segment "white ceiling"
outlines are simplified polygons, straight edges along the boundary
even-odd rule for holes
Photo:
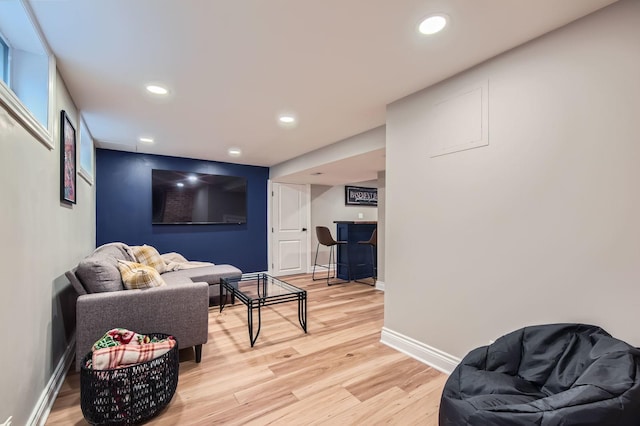
[[[34,13],[57,59],[58,68],[99,147],[265,166],[271,166],[385,123],[385,105],[437,82],[609,4],[616,0],[248,0],[30,0]],[[415,29],[421,18],[437,11],[451,16],[450,26],[437,36],[419,36]],[[147,94],[144,85],[151,82],[166,84],[172,92],[165,100]],[[290,110],[300,119],[296,128],[286,129],[277,125],[277,114]],[[338,179],[340,172],[368,162],[357,159],[356,165],[342,164],[323,176]],[[241,147],[243,156],[235,159],[226,155],[229,147]],[[139,136],[153,136],[156,141],[152,146],[136,142]],[[356,181],[370,178],[363,175],[348,178]],[[378,167],[383,167],[383,156],[378,152]]]
[[[340,185],[347,183],[358,183],[377,179],[378,171],[385,170],[385,149],[383,148],[327,163],[281,177],[276,178],[277,182],[289,183],[331,185],[329,186]]]

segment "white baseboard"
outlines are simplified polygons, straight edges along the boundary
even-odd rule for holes
[[[376,283],[375,288],[378,290],[384,291],[385,289],[385,283],[382,281],[377,280]]]
[[[44,426],[46,421],[60,389],[64,381],[65,376],[71,365],[75,354],[75,334],[74,334],[62,357],[48,382],[32,412],[27,424],[31,426]]]
[[[461,361],[461,359],[404,335],[383,327],[381,335],[381,343],[393,348],[414,358],[444,373],[449,375]]]
[[[319,276],[323,275],[326,276],[327,272],[327,268],[332,276],[335,276],[336,272],[337,266],[336,264],[318,264],[316,267],[316,273],[320,274],[319,275]],[[313,272],[313,265],[310,265],[308,272],[310,274],[314,273]]]

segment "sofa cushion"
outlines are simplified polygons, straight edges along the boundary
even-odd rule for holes
[[[123,285],[121,275],[117,263],[117,259],[110,256],[93,255],[83,259],[79,264],[76,271],[76,275],[88,293],[96,293],[123,290]]]
[[[167,272],[162,275],[168,282],[175,283],[192,281],[193,282],[206,282],[210,285],[219,284],[220,278],[230,278],[239,277],[242,275],[242,271],[231,265],[219,264],[214,266],[204,266]]]
[[[167,285],[155,269],[149,266],[138,263],[118,260],[118,265],[124,285],[127,289],[143,289],[157,287]]]
[[[218,284],[222,278],[238,278],[242,275],[242,271],[232,265],[220,264],[212,267],[194,268],[191,272],[190,276],[191,280],[195,282],[204,281],[210,284]]]
[[[167,285],[171,286],[175,285],[179,285],[193,282],[188,276],[176,274],[173,272],[167,272],[161,275],[161,276]]]
[[[154,247],[147,245],[141,246],[131,246],[131,249],[137,263],[152,267],[160,274],[165,272],[165,262],[162,258],[158,252]]]
[[[209,297],[211,301],[215,297],[219,296],[219,283],[222,278],[239,278],[242,274],[241,270],[231,265],[224,264],[220,264],[213,266],[205,266],[168,272],[161,275],[169,286],[178,285],[191,282],[205,282],[209,284]]]

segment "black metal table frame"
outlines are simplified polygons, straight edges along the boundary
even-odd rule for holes
[[[226,295],[230,293],[232,300],[232,305],[238,299],[247,306],[247,316],[248,328],[251,345],[253,347],[258,337],[261,327],[261,308],[267,306],[284,303],[297,300],[298,304],[298,319],[301,326],[305,333],[307,333],[307,294],[306,290],[301,289],[276,278],[263,273],[243,275],[240,279],[232,279],[224,278],[220,280],[220,306],[219,310],[221,313],[226,304]],[[247,280],[256,280],[258,298],[253,298],[248,296],[233,285]],[[269,296],[265,296],[268,280],[273,280],[283,287],[291,287],[291,293]],[[254,308],[258,310],[258,318],[257,329],[254,336],[253,312]]]

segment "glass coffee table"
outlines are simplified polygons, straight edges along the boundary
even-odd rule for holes
[[[220,313],[225,308],[226,296],[230,294],[232,303],[237,299],[247,306],[247,315],[248,329],[252,348],[260,332],[261,324],[261,307],[295,301],[298,303],[298,320],[303,330],[307,334],[307,294],[306,290],[301,289],[269,275],[264,273],[244,274],[239,278],[222,278],[220,284]],[[257,308],[257,327],[254,334],[254,325],[253,312]]]

